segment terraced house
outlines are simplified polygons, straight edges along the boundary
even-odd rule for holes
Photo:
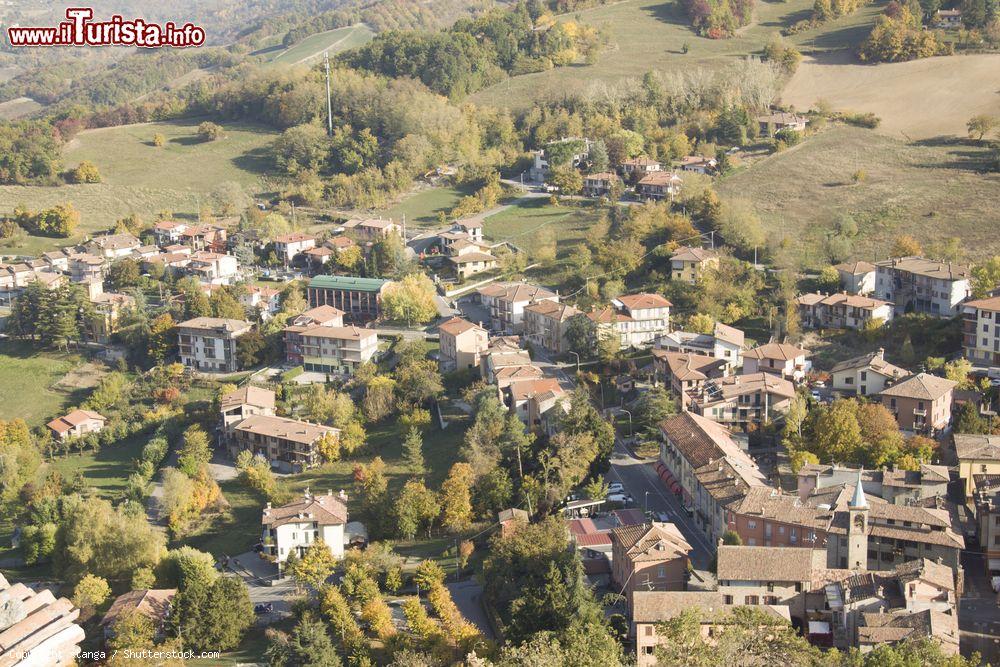
[[[803,326],[810,328],[828,328],[861,330],[873,323],[881,325],[891,321],[894,312],[892,303],[869,297],[844,293],[828,295],[817,293],[810,293],[799,296],[796,300]]]
[[[970,285],[971,269],[968,265],[931,260],[914,256],[908,256],[876,262],[875,298],[893,303],[897,314],[914,311],[939,317],[953,317],[961,312],[960,304],[970,297],[971,291]]]

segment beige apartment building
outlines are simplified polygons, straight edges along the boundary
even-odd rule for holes
[[[612,529],[610,533],[612,549],[612,569],[611,580],[616,590],[621,590],[625,596],[627,609],[632,610],[632,596],[635,591],[685,591],[691,546],[673,523],[654,523],[624,526]]]
[[[482,354],[487,348],[489,340],[488,332],[480,326],[459,317],[453,317],[439,326],[440,351],[439,366],[443,372],[479,368]]]
[[[234,457],[241,451],[245,450],[269,460],[271,466],[283,472],[299,472],[320,463],[322,459],[317,447],[317,442],[325,436],[339,437],[340,429],[288,418],[262,414],[254,414],[244,419],[233,427],[230,439],[230,451]]]
[[[378,351],[378,336],[375,330],[350,326],[344,327],[319,325],[304,330],[298,333],[301,340],[302,367],[307,371],[322,373],[345,375],[353,375],[361,365],[372,360]]]
[[[895,417],[900,429],[907,432],[929,435],[934,435],[950,428],[952,399],[956,382],[925,373],[920,373],[903,379],[881,391],[879,395],[882,403]]]
[[[537,345],[555,354],[565,354],[568,349],[565,337],[567,324],[572,318],[582,313],[571,305],[546,299],[530,304],[523,309],[523,332],[525,339],[533,345]]]

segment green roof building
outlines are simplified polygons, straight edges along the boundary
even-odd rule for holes
[[[381,297],[385,287],[392,281],[381,279],[350,276],[338,276],[323,275],[312,278],[307,289],[307,296],[310,307],[314,308],[325,305],[329,305],[344,311],[345,318],[357,321],[376,319],[381,313]]]

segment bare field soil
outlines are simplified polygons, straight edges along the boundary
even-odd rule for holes
[[[807,138],[797,147],[769,156],[720,180],[718,190],[723,199],[748,199],[759,214],[772,241],[806,267],[819,268],[830,264],[825,244],[840,216],[850,216],[858,223],[859,233],[853,240],[853,258],[870,260],[887,257],[896,236],[910,234],[924,245],[950,237],[960,237],[970,260],[982,259],[1000,253],[1000,208],[995,205],[1000,186],[1000,174],[984,172],[987,150],[969,141],[953,139],[907,142],[869,130],[845,126],[833,126]],[[853,178],[860,171],[862,176],[858,183]]]
[[[808,110],[819,99],[826,99],[835,109],[874,113],[882,119],[878,130],[886,134],[912,140],[943,136],[966,136],[966,120],[977,114],[1000,115],[1000,54],[983,54],[937,57],[902,63],[860,64],[849,52],[818,54],[805,59],[782,93],[782,103]]]

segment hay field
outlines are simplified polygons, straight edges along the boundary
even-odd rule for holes
[[[374,32],[364,24],[359,24],[351,26],[309,35],[290,47],[276,54],[270,61],[271,63],[291,65],[305,63],[322,55],[325,50],[333,54],[363,45],[373,38]]]
[[[849,53],[833,53],[806,58],[783,92],[782,102],[806,110],[822,97],[836,109],[876,113],[882,120],[879,131],[897,137],[915,139],[943,136],[966,136],[966,120],[977,114],[1000,115],[1000,54],[981,54],[938,57],[902,63],[860,64]]]
[[[758,2],[754,22],[732,39],[713,40],[697,36],[672,0],[625,0],[563,16],[562,20],[579,20],[589,25],[606,28],[610,36],[610,44],[593,66],[577,65],[514,77],[477,93],[471,97],[473,102],[503,107],[518,108],[536,100],[585,90],[595,82],[610,84],[627,77],[640,77],[648,70],[667,72],[674,69],[698,67],[715,68],[724,66],[735,58],[759,52],[785,26],[808,17],[813,7],[812,0],[789,0],[785,2]],[[805,50],[823,51],[850,48],[863,40],[880,8],[879,3],[862,8],[855,14],[828,23],[816,29],[799,33],[785,40]],[[686,44],[689,53],[682,53]]]
[[[830,264],[824,248],[825,239],[840,216],[849,215],[857,221],[860,231],[854,242],[853,258],[870,260],[886,257],[896,236],[909,233],[926,247],[931,242],[954,236],[961,238],[969,259],[976,260],[1000,253],[1000,209],[994,205],[1000,186],[1000,173],[983,173],[987,150],[964,140],[906,142],[874,131],[844,126],[833,126],[807,139],[804,143],[739,170],[719,181],[718,190],[723,199],[747,198],[763,220],[772,240],[780,243],[806,267],[817,268]],[[860,169],[866,177],[856,184],[852,177]]]

